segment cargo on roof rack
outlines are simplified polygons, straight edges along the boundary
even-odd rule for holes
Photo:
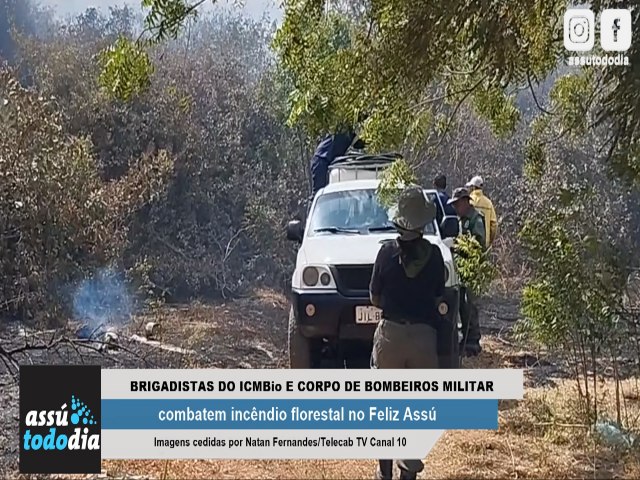
[[[337,158],[329,167],[329,183],[333,183],[353,180],[378,179],[381,172],[396,161],[403,158],[401,154],[393,152],[377,154],[365,154],[361,152],[352,152]]]

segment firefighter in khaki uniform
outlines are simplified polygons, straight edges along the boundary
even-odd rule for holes
[[[401,192],[396,213],[392,221],[399,233],[399,237],[384,244],[377,255],[370,284],[371,303],[382,309],[382,319],[376,328],[371,363],[372,368],[391,369],[417,368],[432,369],[440,367],[437,346],[437,329],[441,321],[437,306],[444,295],[445,281],[445,264],[440,248],[423,237],[426,225],[433,221],[436,215],[435,205],[426,198],[423,189],[418,186],[410,186]],[[402,480],[415,480],[418,472],[422,471],[424,467],[422,460],[397,460]],[[376,478],[382,480],[392,480],[393,460],[380,460]]]
[[[460,351],[465,354],[473,356],[478,355],[481,351],[480,341],[481,335],[479,322],[478,299],[468,287],[462,286],[460,292],[460,313],[462,324],[462,329],[463,337],[460,344]],[[452,198],[447,202],[453,206],[460,220],[461,234],[471,234],[480,244],[485,249],[487,245],[486,236],[486,229],[483,216],[471,203],[471,196],[469,192],[466,188],[459,188],[454,191]]]

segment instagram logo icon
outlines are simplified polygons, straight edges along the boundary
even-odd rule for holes
[[[564,45],[567,50],[572,51],[590,51],[594,46],[594,40],[595,36],[594,27],[594,15],[592,11],[588,9],[570,9],[565,12],[564,19]]]

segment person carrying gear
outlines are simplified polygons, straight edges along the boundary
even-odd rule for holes
[[[357,149],[364,149],[364,144],[351,129],[350,131],[327,135],[321,141],[318,145],[311,160],[312,194],[312,200],[318,191],[326,186],[328,181],[328,171],[329,167],[334,161],[338,157],[344,156],[351,146]]]
[[[392,221],[399,233],[399,237],[384,244],[379,251],[374,266],[370,284],[370,298],[373,305],[382,309],[382,319],[375,330],[371,360],[371,368],[389,369],[412,368],[434,369],[439,367],[437,347],[437,328],[441,320],[437,307],[445,289],[445,266],[441,250],[423,237],[425,226],[434,220],[436,210],[435,205],[426,199],[422,188],[418,186],[409,186],[400,193],[396,214]],[[424,469],[422,460],[398,460],[402,480],[416,479],[417,473]],[[377,475],[378,480],[392,479],[393,460],[379,460]]]
[[[441,225],[443,220],[444,216],[456,216],[456,213],[452,206],[448,204],[449,196],[446,191],[447,185],[447,180],[445,175],[441,174],[435,177],[433,184],[436,190],[440,200],[440,202],[443,207],[444,212],[437,210],[437,222],[439,226]]]
[[[479,354],[482,350],[480,344],[481,335],[479,322],[478,299],[470,289],[463,285],[460,290],[460,315],[462,323],[463,338],[460,343],[460,351],[465,354],[474,356]],[[470,234],[479,242],[483,249],[486,248],[486,230],[483,216],[471,203],[471,196],[467,188],[462,187],[455,190],[449,202],[455,209],[460,221],[460,230],[462,234]]]
[[[472,201],[472,205],[482,213],[485,220],[486,240],[486,246],[489,247],[497,237],[498,229],[498,223],[496,213],[492,202],[483,192],[484,183],[482,177],[478,176],[474,176],[466,185],[470,192]]]

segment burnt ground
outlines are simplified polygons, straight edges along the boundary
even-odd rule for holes
[[[228,304],[209,305],[197,304],[178,306],[166,306],[134,317],[128,325],[114,328],[117,338],[117,348],[109,348],[102,335],[94,334],[89,340],[78,338],[77,332],[81,326],[73,323],[63,330],[35,331],[23,328],[19,323],[3,324],[0,328],[0,346],[7,352],[13,351],[13,363],[0,361],[0,431],[0,478],[6,478],[17,473],[18,445],[18,403],[17,364],[99,364],[106,368],[277,368],[286,367],[286,324],[288,317],[288,305],[284,296],[266,291],[260,291],[250,298],[235,300]],[[150,321],[159,325],[159,333],[151,338],[169,350],[161,348],[156,344],[147,344],[131,339],[135,335],[145,339],[145,327]],[[171,351],[175,346],[184,351]]]
[[[218,305],[196,304],[180,306],[166,306],[137,316],[127,325],[117,329],[117,349],[104,349],[103,343],[78,339],[75,333],[79,325],[70,325],[65,331],[49,332],[26,332],[18,324],[4,325],[0,331],[0,344],[6,351],[15,350],[13,357],[18,363],[49,364],[98,363],[107,368],[286,368],[286,330],[289,307],[285,296],[269,291],[259,291],[250,297]],[[105,461],[103,477],[135,478],[370,478],[371,462],[326,462],[174,461],[159,462]],[[464,368],[524,368],[527,389],[548,391],[556,385],[564,385],[569,372],[568,366],[556,356],[522,347],[514,341],[511,330],[518,318],[518,298],[495,297],[483,303],[481,320],[484,350],[479,357],[464,360]],[[507,449],[493,445],[495,432],[453,432],[439,443],[438,449],[457,449],[463,444],[472,451],[482,450],[481,459],[487,456],[486,448],[492,448],[505,458],[491,460],[491,468],[484,464],[476,465],[471,471],[485,472],[477,478],[502,478],[502,474],[514,478],[542,478],[541,466],[531,466],[531,471],[515,469],[515,456],[526,453],[527,447],[514,454],[513,449],[526,429],[533,428],[520,417],[539,407],[535,401],[533,407],[525,402],[515,410],[505,402],[502,406],[507,420],[501,419],[501,433],[513,430],[518,436]],[[16,477],[18,452],[18,385],[7,370],[15,367],[0,364],[0,465],[0,478]],[[429,478],[461,478],[468,465],[445,465],[435,460],[438,475],[431,471]],[[155,322],[161,330],[153,337],[164,349],[132,339],[133,334],[143,338],[147,322]],[[551,477],[568,478],[562,472],[574,472],[573,467],[564,469],[551,465]],[[587,456],[581,460],[586,470],[591,461]],[[572,455],[571,451],[558,451],[556,456]],[[26,343],[35,348],[20,352]],[[535,463],[539,460],[522,459],[523,463]],[[539,458],[546,460],[548,453]]]

